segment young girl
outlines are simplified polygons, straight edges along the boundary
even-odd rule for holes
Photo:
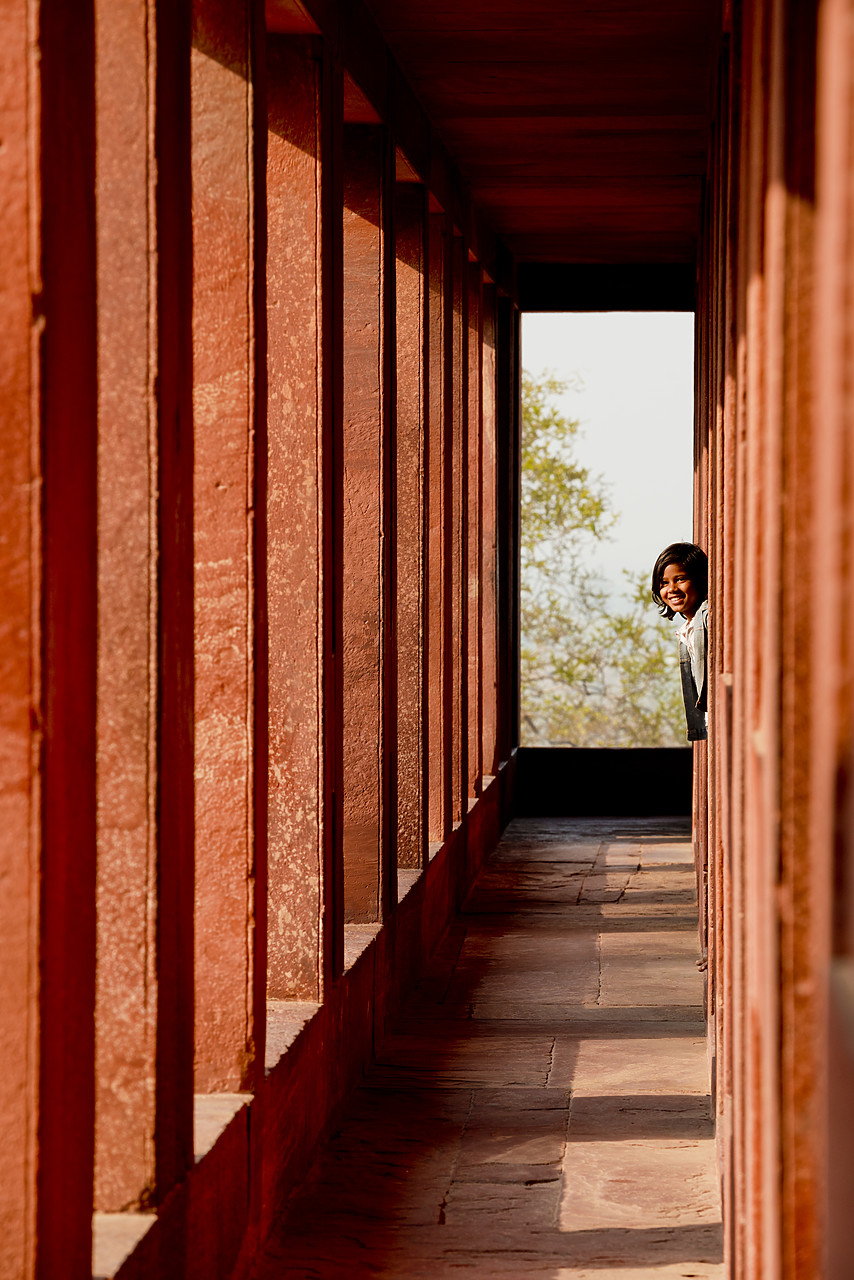
[[[670,619],[679,618],[679,625],[676,631],[687,725],[688,741],[703,740],[707,738],[707,718],[706,661],[708,566],[707,555],[693,543],[670,544],[659,556],[652,571],[652,597],[662,615]]]

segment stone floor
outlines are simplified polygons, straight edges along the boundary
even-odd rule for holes
[[[320,1157],[259,1263],[255,1280],[446,1277],[626,1280],[722,1277],[719,1199],[714,1159],[689,832],[681,820],[549,820],[515,820],[484,872],[423,985],[352,1101],[345,1124]]]

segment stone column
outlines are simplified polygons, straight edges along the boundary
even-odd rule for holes
[[[356,124],[345,126],[343,243],[344,259],[344,575],[343,604],[344,686],[344,873],[345,921],[353,923],[381,920],[391,900],[390,875],[393,867],[390,781],[396,778],[394,723],[394,617],[393,482],[395,462],[391,429],[394,419],[391,359],[393,352],[393,244],[391,237],[389,145],[382,127]]]
[[[451,813],[453,824],[461,822],[465,811],[468,791],[466,758],[468,743],[467,712],[468,624],[467,573],[468,523],[468,485],[467,478],[468,450],[468,348],[467,301],[468,267],[465,245],[460,235],[454,234],[451,241],[451,281],[449,350],[450,462],[449,486],[450,584],[449,619],[450,623]]]
[[[497,526],[499,576],[497,586],[498,650],[498,756],[501,761],[508,760],[518,740],[518,608],[516,598],[518,583],[518,409],[519,403],[517,314],[510,298],[498,295],[495,332],[496,378]]]
[[[482,618],[482,666],[481,685],[482,707],[482,767],[486,775],[494,775],[498,767],[497,742],[498,677],[497,670],[497,528],[495,379],[496,375],[495,322],[496,288],[491,284],[485,284],[483,289],[482,328],[482,513],[481,548]]]
[[[192,107],[194,260],[194,390],[196,879],[195,894],[196,1091],[237,1091],[254,1085],[256,1061],[263,1063],[265,978],[266,764],[265,555],[256,560],[255,541],[263,541],[266,510],[266,439],[264,271],[264,123],[259,118],[258,62],[265,50],[258,31],[264,15],[257,1],[193,0]]]
[[[426,498],[426,380],[425,376],[426,336],[426,193],[423,186],[412,181],[397,184],[395,212],[396,275],[397,427],[397,639],[398,665],[398,866],[418,869],[426,860],[425,784],[426,748],[425,703],[426,687],[425,676],[426,560],[425,537]]]
[[[0,1085],[0,1128],[6,1166],[0,1220],[0,1272],[6,1276],[90,1277],[93,1141],[93,1029],[95,959],[96,401],[95,245],[93,207],[95,139],[93,11],[86,3],[74,8],[49,0],[36,5],[5,5],[0,20],[3,216],[0,229],[4,284],[0,300],[0,384],[5,412],[0,447],[4,481],[0,495],[0,629],[0,822],[0,962],[4,976],[0,1015],[3,1070]]]
[[[478,263],[468,263],[467,317],[468,391],[466,478],[467,484],[466,554],[467,668],[466,678],[467,774],[466,799],[476,797],[481,793],[483,721],[482,663],[483,655],[483,595],[482,572],[483,508],[483,426],[482,403],[483,365],[483,321],[482,270]]]
[[[447,434],[446,427],[446,325],[448,265],[449,257],[447,220],[441,212],[431,212],[429,218],[428,263],[428,336],[427,525],[428,580],[427,597],[428,827],[430,844],[442,844],[450,829],[450,808],[447,783],[450,754],[450,723],[446,701],[447,636],[446,583],[447,570],[446,531]]]
[[[189,127],[189,11],[186,5],[157,8],[154,21],[146,3],[119,6],[97,3],[98,161],[97,177],[99,350],[98,555],[98,924],[96,1208],[107,1210],[153,1206],[192,1166],[193,960],[193,624],[192,491],[193,477]]]
[[[340,896],[334,889],[340,866],[340,548],[341,544],[340,349],[340,188],[341,85],[313,38],[272,36],[268,38],[267,291],[268,357],[268,528],[267,561],[269,652],[269,838],[268,994],[275,999],[320,1000],[327,981],[341,968]]]

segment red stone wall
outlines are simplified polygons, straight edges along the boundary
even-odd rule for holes
[[[704,923],[709,945],[709,994],[729,1273],[738,1278],[848,1276],[854,1263],[850,1214],[854,1142],[849,1107],[854,1057],[841,1028],[851,1016],[851,936],[846,917],[851,860],[849,832],[850,646],[848,642],[851,406],[848,365],[851,330],[851,7],[845,4],[753,3],[726,10],[719,60],[717,122],[711,145],[698,311],[698,536],[710,552],[712,653],[709,753],[697,752],[698,847],[709,885]]]

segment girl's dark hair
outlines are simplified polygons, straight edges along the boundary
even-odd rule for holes
[[[665,548],[656,560],[652,573],[651,584],[652,598],[662,615],[669,619],[675,617],[674,613],[663,601],[660,595],[660,587],[665,568],[676,563],[683,568],[700,594],[702,601],[708,597],[708,560],[705,552],[694,543],[674,543]]]

